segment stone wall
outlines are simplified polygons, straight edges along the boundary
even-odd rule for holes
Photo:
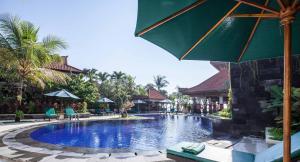
[[[248,62],[237,64],[230,63],[231,84],[233,97],[233,106],[232,104],[233,116],[232,123],[233,123],[231,131],[232,131],[238,134],[250,135],[262,135],[263,131],[266,126],[272,126],[274,123],[274,116],[270,113],[262,113],[262,109],[259,103],[260,100],[270,99],[270,95],[268,92],[268,88],[273,85],[277,85],[282,86],[283,82],[283,59],[267,59],[269,60],[256,61]],[[300,87],[300,81],[299,83],[300,75],[300,57],[293,57],[293,86]]]

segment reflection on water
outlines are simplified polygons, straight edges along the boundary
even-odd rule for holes
[[[96,148],[121,148],[130,151],[142,151],[149,150],[164,149],[181,141],[202,141],[203,139],[211,134],[211,123],[209,120],[194,116],[172,115],[154,115],[155,119],[147,120],[120,120],[98,121],[69,122],[61,124],[53,124],[45,126],[31,133],[32,138],[39,141],[53,144],[57,144],[65,146],[85,147]]]

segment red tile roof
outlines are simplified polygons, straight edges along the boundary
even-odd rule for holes
[[[191,95],[204,95],[202,96],[208,95],[214,93],[223,93],[228,91],[229,87],[229,74],[227,66],[224,66],[225,63],[224,62],[222,66],[221,63],[214,64],[215,62],[210,64],[214,65],[213,66],[220,70],[219,72],[208,79],[197,85],[193,87],[186,89],[182,89],[182,91],[180,91],[184,94]]]
[[[163,100],[167,99],[167,97],[163,95],[157,90],[153,88],[149,88],[147,91],[148,95],[147,93],[147,96],[143,96],[139,95],[133,96],[134,101],[135,100],[139,99],[144,100]]]
[[[61,71],[61,72],[76,73],[74,74],[82,73],[82,70],[81,70],[70,65],[69,66],[67,60],[68,56],[62,56],[62,62],[55,62],[51,64],[46,67],[47,68],[54,70]]]
[[[162,100],[167,99],[167,97],[163,95],[157,90],[153,88],[149,88],[148,91],[148,99],[155,100]]]

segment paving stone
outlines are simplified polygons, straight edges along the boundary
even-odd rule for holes
[[[131,158],[137,156],[133,153],[113,153],[112,152],[111,157],[118,159],[122,159]]]

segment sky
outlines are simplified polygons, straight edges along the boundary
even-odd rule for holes
[[[40,38],[50,34],[61,38],[68,43],[68,49],[60,51],[60,54],[69,56],[68,60],[69,64],[81,69],[88,68],[94,68],[102,72],[122,71],[135,77],[135,83],[145,85],[148,83],[153,83],[153,76],[158,75],[165,75],[170,84],[166,89],[170,93],[176,91],[177,86],[186,88],[194,86],[200,83],[216,73],[218,71],[210,65],[208,61],[180,61],[168,52],[157,46],[141,38],[134,36],[137,14],[137,0],[0,0],[0,14],[9,14],[19,16],[21,19],[29,21],[40,27]]]

